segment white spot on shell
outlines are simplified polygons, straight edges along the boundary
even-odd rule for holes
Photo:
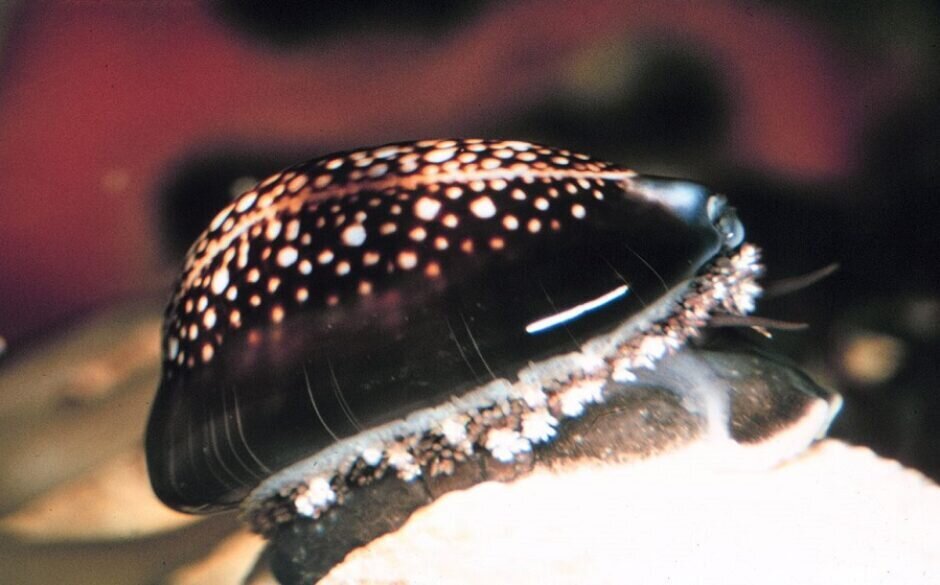
[[[289,241],[293,241],[298,237],[300,229],[300,224],[299,220],[295,219],[290,221],[287,225],[285,232],[285,239]]]
[[[170,336],[167,340],[167,354],[170,360],[175,359],[178,354],[179,350],[179,340],[174,336]]]
[[[490,197],[486,196],[482,196],[474,200],[470,205],[470,210],[473,214],[482,219],[492,218],[496,213],[496,206]]]
[[[228,217],[232,209],[232,205],[226,207],[217,214],[214,218],[210,224],[209,229],[210,231],[214,231],[218,229]]]
[[[238,267],[243,268],[247,266],[249,260],[248,256],[250,248],[247,238],[242,240],[238,247]]]
[[[391,158],[401,153],[401,149],[397,146],[386,146],[380,148],[376,150],[372,153],[374,158],[383,159]]]
[[[266,229],[265,234],[266,238],[271,241],[277,238],[282,228],[282,222],[275,220],[269,223]]]
[[[428,162],[433,163],[441,163],[451,159],[456,153],[456,149],[437,149],[431,151],[424,155],[424,159]]]
[[[429,197],[421,197],[415,204],[414,211],[415,215],[422,220],[429,221],[433,220],[437,215],[441,207],[440,201]]]
[[[215,325],[217,321],[217,314],[214,308],[209,308],[203,315],[203,324],[206,329],[212,329]]]
[[[413,268],[417,265],[418,257],[414,251],[406,250],[399,253],[397,259],[398,265],[403,269],[408,270]]]
[[[388,165],[384,163],[380,163],[372,166],[367,170],[367,175],[371,178],[377,178],[382,176],[387,173],[388,169]]]
[[[329,249],[324,249],[326,250],[321,251],[317,258],[318,262],[323,265],[328,264],[333,260],[334,256],[333,252]]]
[[[279,251],[276,257],[276,263],[282,267],[287,267],[293,264],[298,259],[298,253],[297,249],[291,246],[287,246]]]
[[[259,186],[260,188],[266,187],[272,184],[281,178],[281,173],[277,173],[270,176],[263,181]]]
[[[220,296],[228,286],[230,278],[229,271],[223,267],[215,271],[212,277],[210,286],[213,293]]]
[[[409,238],[416,242],[420,242],[425,240],[427,236],[427,232],[424,227],[418,226],[409,231]]]
[[[288,191],[295,193],[304,187],[307,183],[309,179],[306,175],[299,175],[290,181],[287,186]]]
[[[354,247],[361,246],[366,241],[367,235],[365,228],[360,224],[351,224],[342,231],[341,238],[345,245]]]
[[[237,201],[236,205],[235,210],[240,213],[245,211],[253,205],[257,198],[257,192],[249,192],[244,195]]]
[[[571,207],[571,212],[574,217],[578,219],[583,219],[586,215],[586,210],[584,206],[580,204],[576,204]]]
[[[376,264],[380,260],[380,256],[377,252],[373,251],[367,251],[363,256],[363,264],[366,266],[370,266]]]

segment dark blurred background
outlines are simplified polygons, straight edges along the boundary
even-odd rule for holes
[[[318,2],[77,1],[0,3],[0,349],[0,475],[0,512],[16,514],[65,485],[97,478],[118,456],[129,457],[141,486],[137,444],[156,373],[156,322],[182,255],[216,210],[257,179],[288,164],[338,149],[425,137],[506,137],[550,143],[629,165],[641,172],[693,178],[727,194],[743,217],[751,241],[763,247],[771,282],[839,263],[839,271],[816,285],[760,304],[762,316],[809,323],[809,331],[776,333],[773,345],[843,394],[847,403],[832,433],[940,478],[940,190],[940,49],[940,13],[934,3],[911,0],[826,3],[803,1],[706,1]],[[68,548],[73,534],[35,527],[0,538],[0,555],[114,559],[119,540],[133,573],[117,573],[114,582],[180,582],[179,569],[212,549],[209,544],[138,566],[130,535],[163,544],[175,519],[166,525],[82,536],[85,549]],[[234,526],[213,520],[188,527],[193,542],[216,542]],[[3,582],[44,582],[45,573],[13,572],[9,579]],[[96,573],[106,583],[112,559],[68,581]]]

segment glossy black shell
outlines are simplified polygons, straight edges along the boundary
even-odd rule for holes
[[[323,157],[285,170],[243,195],[221,212],[191,249],[179,284],[166,312],[163,373],[147,432],[147,457],[154,490],[169,505],[185,511],[209,511],[234,506],[267,475],[314,454],[338,439],[439,403],[502,376],[511,380],[529,362],[575,350],[590,337],[607,332],[697,273],[723,249],[740,241],[733,213],[705,189],[689,183],[640,177],[631,171],[562,150],[519,142],[437,140],[393,145]],[[542,329],[546,318],[611,293],[627,285],[628,291],[559,325]]]

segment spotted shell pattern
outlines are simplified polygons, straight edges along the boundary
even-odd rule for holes
[[[279,322],[306,306],[331,307],[376,293],[394,272],[419,272],[430,281],[443,277],[449,256],[472,255],[482,249],[502,254],[520,238],[564,230],[566,223],[584,220],[592,213],[592,205],[604,199],[604,185],[629,181],[636,173],[583,155],[520,141],[466,140],[429,140],[355,151],[298,165],[271,176],[221,210],[187,254],[183,273],[166,313],[164,349],[166,375],[172,378],[176,369],[192,369],[211,361],[228,335],[237,330]],[[545,189],[537,190],[522,187],[542,182]],[[461,222],[478,222],[480,229],[470,229]]]

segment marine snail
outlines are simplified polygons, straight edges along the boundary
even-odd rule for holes
[[[321,575],[349,549],[401,524],[409,514],[441,493],[492,478],[508,479],[542,464],[577,458],[608,459],[649,455],[704,435],[737,444],[764,443],[785,429],[788,443],[773,460],[793,454],[823,433],[837,407],[835,398],[781,364],[751,355],[723,356],[688,347],[714,314],[747,315],[760,293],[759,249],[745,242],[743,226],[723,197],[691,182],[650,177],[567,150],[516,141],[465,139],[400,143],[330,155],[288,168],[247,191],[218,213],[190,250],[165,316],[163,374],[147,431],[148,463],[154,490],[169,506],[192,513],[239,507],[254,529],[274,537],[276,551],[309,543],[309,554],[284,553],[278,575],[286,581],[307,581]],[[631,397],[671,404],[657,421],[637,422],[622,404],[605,425],[585,425],[584,413],[606,409]],[[782,383],[760,385],[757,372],[772,371]],[[763,393],[761,401],[737,400],[752,387]]]

